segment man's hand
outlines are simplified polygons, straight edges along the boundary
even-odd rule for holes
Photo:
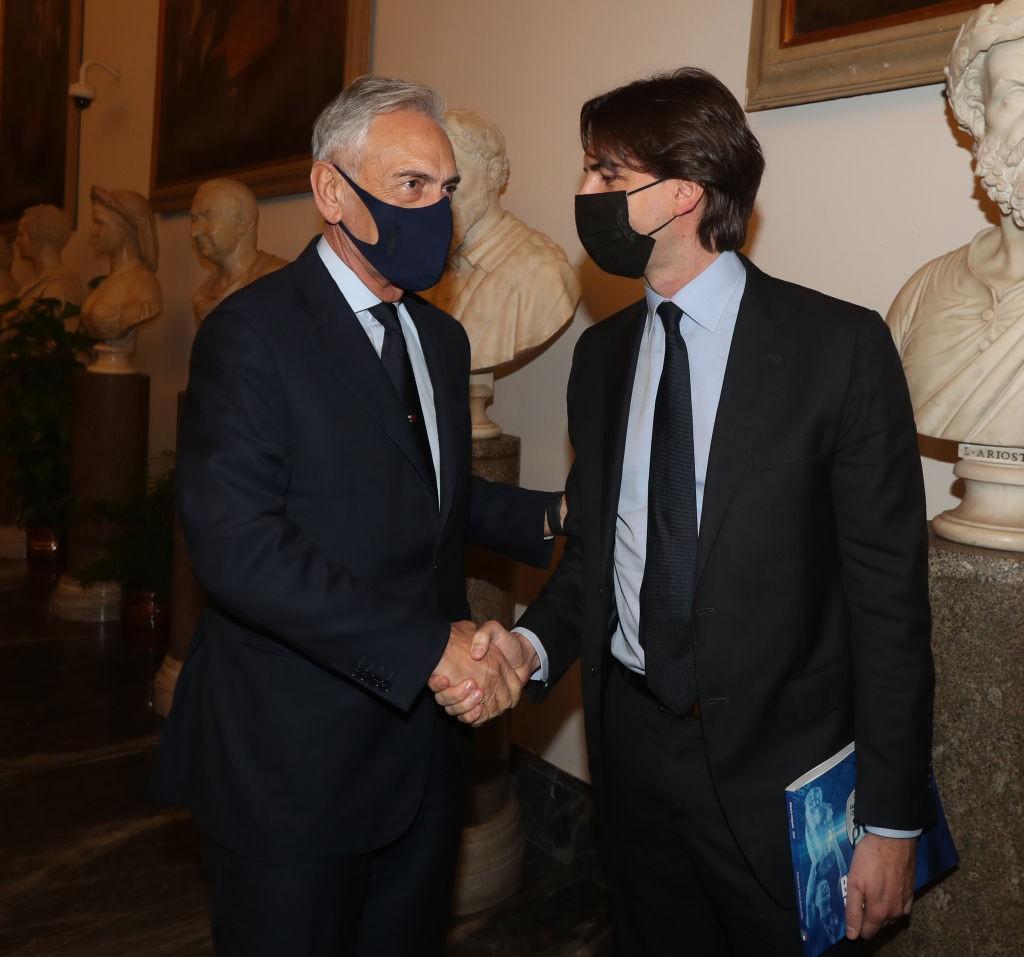
[[[538,655],[530,642],[520,634],[508,631],[499,622],[489,621],[472,637],[471,656],[474,661],[486,661],[489,655],[499,654],[511,670],[521,690],[532,674],[540,665]],[[436,672],[429,681],[429,687],[434,692],[438,704],[444,706],[447,713],[466,723],[477,727],[488,719],[482,693],[472,679],[456,683],[450,681],[442,674]]]
[[[849,875],[846,912],[846,937],[872,939],[881,927],[912,911],[917,838],[891,838],[868,833],[856,845]]]
[[[453,623],[448,644],[428,683],[438,702],[447,712],[465,723],[477,726],[497,716],[518,702],[524,682],[498,648],[490,649],[486,644],[476,641],[474,623],[467,621]]]

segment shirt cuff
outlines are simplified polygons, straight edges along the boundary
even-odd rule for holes
[[[540,661],[540,665],[533,673],[529,679],[533,681],[547,682],[549,675],[549,660],[545,649],[537,635],[530,630],[522,627],[518,627],[512,630],[527,639],[533,647],[537,654]]]
[[[923,830],[922,828],[911,830],[903,830],[887,828],[882,828],[865,825],[865,829],[868,833],[883,837],[891,838],[906,839],[918,837],[922,834]]]

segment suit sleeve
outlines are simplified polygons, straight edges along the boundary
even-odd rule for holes
[[[286,492],[289,482],[289,421],[279,373],[269,348],[241,317],[220,310],[207,319],[196,338],[182,420],[176,474],[179,509],[197,577],[217,604],[248,627],[264,632],[323,667],[352,679],[405,711],[411,707],[445,649],[450,626],[437,612],[431,574],[399,575],[387,581],[361,579],[349,569],[332,563],[286,512]]]
[[[553,545],[544,539],[545,504],[548,493],[525,489],[472,476],[470,483],[470,496],[466,538],[467,544],[482,545],[515,561],[546,569],[550,561]]]
[[[583,520],[578,460],[572,465],[566,484],[567,513],[564,524],[566,539],[565,549],[554,573],[535,602],[531,604],[516,624],[534,633],[543,645],[548,657],[548,678],[546,682],[530,682],[526,691],[535,699],[541,700],[581,653],[583,560]],[[567,389],[567,408],[570,440],[575,449],[574,431],[576,402],[577,367],[580,348],[578,343]]]
[[[849,616],[854,665],[855,736],[857,748],[857,819],[879,828],[913,830],[925,823],[932,723],[933,667],[930,644],[931,622],[928,592],[928,545],[923,482],[913,414],[904,374],[887,326],[876,315],[862,325],[857,337],[833,463],[832,484],[844,592]]]

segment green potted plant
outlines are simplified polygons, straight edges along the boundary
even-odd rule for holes
[[[80,570],[78,577],[83,585],[88,586],[98,581],[116,581],[122,589],[122,622],[128,632],[160,632],[166,624],[171,585],[174,509],[175,502],[173,452],[164,452],[156,468],[151,471],[145,492],[139,499],[119,502],[76,503],[75,507],[87,510],[90,519],[101,519],[119,529],[105,547],[101,557]]]
[[[18,523],[26,528],[30,557],[55,557],[60,538],[67,527],[70,475],[71,377],[85,366],[79,357],[93,346],[95,340],[76,330],[80,307],[54,299],[38,299],[23,303],[16,300],[0,305],[0,455],[8,459],[10,487]]]

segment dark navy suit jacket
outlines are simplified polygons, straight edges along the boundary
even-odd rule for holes
[[[204,834],[256,859],[287,862],[358,853],[382,846],[407,829],[421,800],[437,722],[436,705],[425,686],[447,643],[450,622],[470,618],[462,568],[464,543],[485,544],[513,558],[544,566],[551,550],[543,540],[543,494],[483,482],[470,476],[469,344],[457,321],[414,295],[404,300],[418,330],[434,389],[440,448],[440,498],[379,358],[316,252],[314,241],[296,261],[229,297],[203,324],[194,343],[177,459],[178,502],[191,558],[209,599],[180,677],[158,756],[156,797],[190,806]]]

